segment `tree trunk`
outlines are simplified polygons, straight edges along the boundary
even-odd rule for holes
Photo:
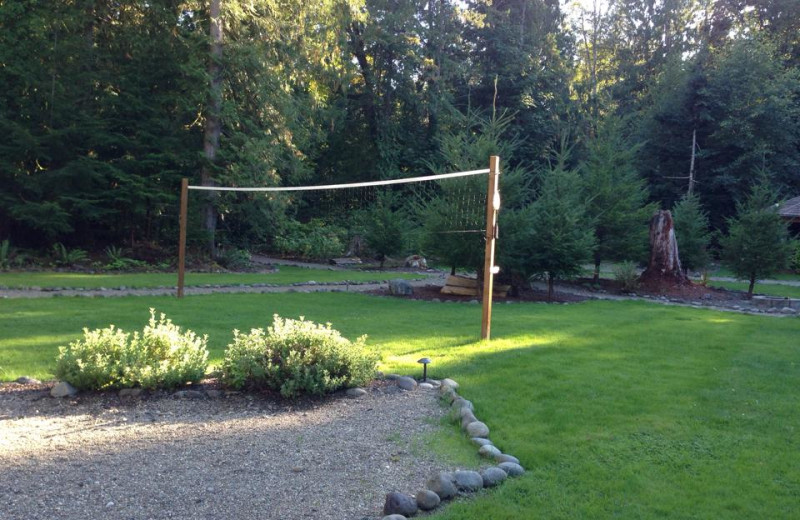
[[[594,263],[593,282],[595,284],[599,283],[599,279],[600,271],[601,260],[598,258],[596,258]]]
[[[201,171],[201,185],[206,186],[214,186],[213,171],[218,150],[220,145],[221,123],[220,119],[222,99],[222,84],[221,63],[223,52],[223,35],[221,15],[221,0],[210,0],[210,25],[209,30],[211,45],[208,69],[210,79],[209,104],[205,119],[204,138],[204,152],[205,162]],[[217,214],[214,202],[218,195],[210,191],[203,210],[203,220],[205,229],[208,234],[208,248],[212,259],[216,258],[215,235],[217,220]]]
[[[650,257],[647,269],[642,273],[640,280],[645,283],[668,284],[673,285],[686,284],[688,280],[681,266],[671,211],[659,210],[652,218],[650,224]]]
[[[753,295],[755,282],[756,281],[756,277],[755,273],[751,273],[748,291],[747,298],[751,299]]]
[[[554,293],[554,280],[553,276],[548,274],[548,301],[551,302],[553,301]]]

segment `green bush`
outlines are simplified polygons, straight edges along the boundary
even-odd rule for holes
[[[279,252],[284,255],[293,256],[310,259],[328,259],[343,254],[345,247],[345,239],[347,234],[345,230],[336,226],[329,225],[317,218],[305,224],[294,221],[290,221],[286,227],[285,232],[275,238],[275,245]]]
[[[218,259],[219,264],[229,270],[243,270],[248,269],[251,265],[251,256],[250,252],[244,249],[225,249],[220,255]]]
[[[791,269],[796,273],[800,273],[800,240],[795,240],[795,244],[794,253],[791,260]]]
[[[626,292],[631,292],[636,290],[639,285],[639,273],[638,273],[635,262],[625,261],[614,266],[613,273],[614,278],[620,285],[622,290]]]
[[[358,386],[367,382],[374,376],[378,355],[366,349],[366,335],[351,343],[328,324],[322,325],[300,318],[300,320],[284,319],[275,314],[273,325],[266,330],[253,328],[248,335],[235,330],[233,341],[226,350],[222,367],[222,381],[233,388],[267,388],[278,390],[284,397],[293,397],[303,394],[321,395],[342,388]]]
[[[160,388],[171,388],[202,379],[206,371],[208,353],[206,336],[201,338],[188,329],[185,333],[162,314],[156,321],[154,309],[150,309],[150,320],[141,333],[137,332],[130,334],[112,325],[103,329],[85,330],[83,339],[70,343],[68,347],[59,347],[56,370],[56,376],[80,389],[96,389],[138,387],[149,389]]]

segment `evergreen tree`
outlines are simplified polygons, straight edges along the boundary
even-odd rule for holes
[[[380,268],[383,269],[384,263],[388,256],[393,254],[402,253],[405,246],[405,236],[408,225],[407,219],[396,198],[392,196],[391,191],[379,195],[375,204],[363,214],[364,237],[368,247],[376,254],[380,261]]]
[[[543,172],[539,196],[533,203],[519,212],[518,232],[511,235],[514,251],[511,255],[511,267],[526,279],[536,275],[546,276],[548,284],[548,299],[553,300],[554,280],[570,277],[580,273],[582,264],[590,260],[595,243],[595,235],[591,220],[587,215],[585,203],[580,188],[580,176],[574,171],[566,169],[567,153],[560,153],[552,165]]]
[[[701,269],[707,266],[709,260],[708,247],[711,235],[708,222],[708,215],[703,209],[696,194],[687,194],[674,206],[672,213],[676,238],[679,250],[681,263],[685,271]]]
[[[764,174],[753,187],[745,200],[736,204],[737,214],[728,220],[728,234],[721,239],[723,262],[733,271],[737,278],[749,281],[748,298],[752,297],[755,282],[788,266],[793,249],[786,224],[777,212],[776,196]]]
[[[645,257],[648,245],[648,221],[655,209],[654,205],[647,203],[648,191],[645,182],[639,178],[635,165],[635,157],[639,147],[630,144],[623,138],[620,120],[609,118],[598,128],[598,134],[588,142],[587,157],[581,167],[581,182],[589,216],[594,223],[596,243],[593,260],[595,265],[594,280],[598,281],[601,262],[611,260],[639,260]]]

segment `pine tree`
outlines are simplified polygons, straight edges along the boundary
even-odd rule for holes
[[[595,281],[599,278],[600,263],[605,260],[639,260],[645,256],[648,245],[648,220],[655,210],[654,204],[647,204],[648,192],[645,182],[638,176],[635,166],[635,157],[639,147],[630,144],[623,138],[620,120],[609,118],[599,127],[597,136],[589,142],[588,155],[581,168],[583,193],[587,204],[587,212],[595,224],[596,247],[594,251]]]
[[[760,179],[752,188],[745,201],[736,203],[737,213],[735,217],[728,219],[729,232],[721,241],[723,257],[723,262],[733,271],[737,278],[749,281],[748,298],[752,297],[755,282],[788,266],[793,247],[786,224],[777,212],[776,196],[763,173]]]
[[[512,266],[526,279],[536,275],[545,275],[548,283],[548,299],[552,300],[555,280],[580,274],[582,264],[590,260],[595,243],[594,229],[591,220],[587,215],[586,208],[580,189],[580,178],[576,172],[565,168],[566,154],[562,153],[556,157],[556,162],[543,171],[539,196],[531,205],[520,211],[517,232],[512,239],[515,247]]]
[[[711,235],[709,230],[708,215],[701,206],[699,198],[696,194],[687,194],[675,205],[672,211],[676,237],[678,244],[682,266],[687,273],[691,269],[695,270],[704,268],[708,263],[709,255],[707,250]]]

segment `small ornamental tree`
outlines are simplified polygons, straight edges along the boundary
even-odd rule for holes
[[[380,268],[383,269],[387,256],[402,252],[405,245],[405,236],[408,226],[406,215],[395,208],[395,201],[390,192],[379,196],[375,205],[363,215],[364,237],[368,246],[377,256],[380,261]]]
[[[560,154],[553,165],[544,171],[539,197],[530,205],[519,212],[520,225],[514,232],[515,250],[511,255],[513,268],[526,278],[535,275],[545,275],[548,283],[548,299],[552,301],[554,280],[580,274],[582,264],[591,260],[595,242],[594,230],[591,219],[587,217],[586,210],[580,191],[580,179],[576,173],[565,168],[566,154]]]
[[[728,220],[729,232],[721,241],[723,263],[731,269],[737,278],[749,281],[748,298],[752,297],[755,282],[788,266],[793,246],[785,223],[777,212],[776,197],[767,180],[763,178],[751,188],[751,192],[745,200],[736,204],[737,213],[735,217]]]
[[[708,247],[711,235],[709,228],[708,214],[704,211],[696,194],[687,194],[676,203],[672,211],[675,233],[679,248],[682,265],[687,274],[690,269],[694,270],[706,268],[709,260]]]

